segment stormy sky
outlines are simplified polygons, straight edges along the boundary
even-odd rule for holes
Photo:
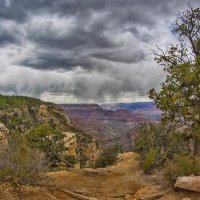
[[[176,41],[175,37],[171,34],[170,29],[171,25],[176,18],[177,13],[186,9],[189,1],[183,0],[0,0],[0,93],[11,95],[25,95],[39,98],[48,101],[52,101],[58,103],[71,103],[92,102],[96,103],[111,102],[125,102],[144,101],[148,100],[146,92],[153,87],[159,90],[159,86],[164,77],[162,70],[153,60],[151,49],[155,49],[157,44],[163,48]],[[191,0],[190,3],[193,7],[200,6],[200,0]]]

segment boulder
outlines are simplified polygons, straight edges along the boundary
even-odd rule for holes
[[[176,188],[187,190],[189,191],[200,192],[200,176],[192,176],[188,177],[179,177],[176,181],[176,182],[174,186]]]

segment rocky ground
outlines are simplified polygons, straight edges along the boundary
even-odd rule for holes
[[[47,186],[35,187],[29,187],[15,188],[5,183],[0,185],[0,199],[3,200],[67,200],[84,199],[85,196],[92,197],[91,200],[95,200],[95,198],[99,200],[109,200],[113,199],[120,200],[136,200],[143,199],[147,195],[156,194],[162,191],[166,191],[162,197],[156,199],[163,200],[181,200],[185,198],[189,198],[193,200],[200,200],[200,194],[191,192],[181,191],[176,191],[172,188],[171,190],[168,185],[162,177],[161,171],[151,175],[144,175],[140,169],[134,153],[125,153],[119,156],[119,161],[112,166],[102,169],[74,169],[69,171],[47,172]],[[71,196],[74,194],[79,195],[79,198]]]

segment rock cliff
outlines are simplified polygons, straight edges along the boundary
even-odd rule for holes
[[[31,129],[43,124],[48,124],[55,129],[61,130],[65,135],[64,141],[67,148],[66,155],[71,155],[76,157],[81,164],[81,166],[87,166],[93,164],[99,154],[99,149],[94,138],[86,134],[82,131],[77,130],[73,125],[68,116],[64,111],[55,104],[51,103],[44,102],[34,98],[18,96],[4,96],[0,95],[0,143],[5,144],[7,141],[8,131],[11,134],[15,132],[19,132],[25,134]]]

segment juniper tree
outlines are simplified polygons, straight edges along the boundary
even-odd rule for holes
[[[165,81],[161,83],[161,88],[159,92],[156,92],[154,88],[149,91],[149,97],[154,100],[157,107],[163,111],[162,120],[177,121],[184,127],[191,130],[191,135],[190,135],[194,142],[193,151],[194,151],[194,155],[198,155],[200,152],[200,7],[194,8],[190,7],[184,12],[179,13],[175,22],[172,27],[172,32],[179,40],[179,44],[170,46],[164,51],[158,47],[158,51],[154,51],[155,57],[155,61],[159,64],[163,66],[166,73],[166,77]]]

